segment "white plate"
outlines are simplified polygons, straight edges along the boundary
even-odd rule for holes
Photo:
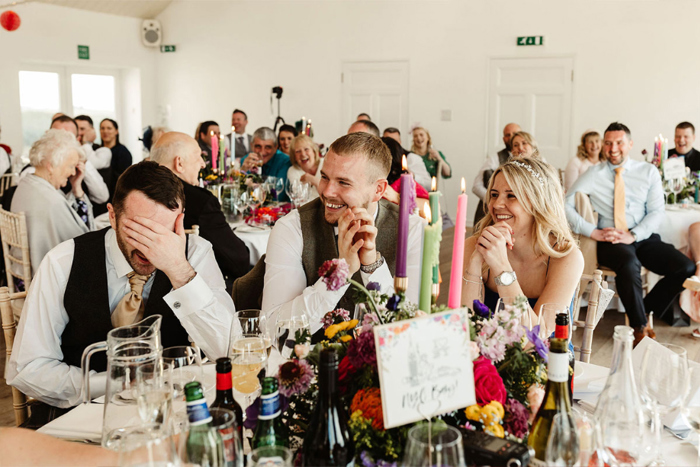
[[[261,233],[270,231],[272,229],[268,226],[253,226],[245,224],[240,226],[235,229],[235,232],[240,233]]]

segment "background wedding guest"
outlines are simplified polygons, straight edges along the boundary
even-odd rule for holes
[[[537,142],[532,135],[524,131],[519,131],[512,136],[511,143],[511,149],[512,157],[519,157],[538,158],[544,160],[540,154]]]
[[[389,127],[384,130],[382,140],[386,137],[391,138],[398,142],[404,155],[406,155],[407,161],[407,167],[410,173],[412,173],[416,182],[426,190],[431,190],[432,180],[423,162],[423,158],[414,153],[407,150],[402,146],[400,132],[397,128]]]
[[[504,127],[502,139],[506,147],[499,151],[496,155],[488,156],[476,176],[473,182],[472,191],[478,198],[479,202],[475,211],[473,225],[476,225],[485,215],[484,205],[486,202],[487,189],[490,178],[495,170],[509,160],[511,156],[511,140],[513,135],[521,130],[520,126],[515,123],[509,123]]]
[[[250,171],[256,167],[262,167],[262,177],[272,176],[283,179],[286,187],[287,176],[291,163],[289,156],[280,151],[277,146],[277,138],[273,130],[268,127],[260,127],[253,133],[252,152],[245,156],[241,161],[241,169],[246,172]],[[285,191],[280,194],[279,199],[282,201],[290,201]]]
[[[433,148],[433,143],[429,132],[424,127],[417,127],[412,130],[413,140],[411,151],[421,157],[430,176],[437,177],[439,171],[442,178],[450,178],[452,175],[451,168],[443,153]]]
[[[402,166],[402,161],[404,154],[404,150],[400,144],[395,139],[388,137],[384,137],[380,139],[386,144],[390,151],[392,158],[391,169],[387,178],[388,186],[383,196],[386,199],[396,204],[400,204],[400,197],[401,181],[400,177],[404,172]],[[416,182],[415,191],[416,201],[419,215],[424,216],[424,207],[429,197],[428,191],[420,184]],[[425,167],[419,159],[419,167],[425,170]],[[418,159],[419,156],[409,152],[409,154]],[[412,173],[409,166],[407,172]],[[416,178],[414,173],[414,179]]]
[[[365,121],[371,121],[371,117],[366,113],[359,113],[356,119],[358,121],[364,120]]]
[[[358,132],[366,132],[378,137],[380,136],[380,132],[378,127],[370,120],[366,119],[360,120],[359,119],[351,125],[347,132],[347,134]]]
[[[693,146],[695,139],[695,129],[693,124],[689,122],[680,122],[675,129],[674,139],[675,147],[669,151],[669,157],[678,156],[685,156],[685,165],[690,168],[691,171],[695,172],[700,171],[700,151],[697,151]]]
[[[303,133],[294,138],[291,144],[291,161],[292,165],[288,171],[288,180],[293,181],[298,180],[311,185],[308,200],[310,201],[318,197],[318,187],[321,177],[321,170],[324,160],[320,155],[320,151],[318,145],[308,136]]]
[[[235,109],[232,114],[232,125],[235,129],[235,134],[229,133],[225,139],[226,148],[229,150],[229,155],[231,152],[231,138],[235,140],[234,149],[235,147],[235,157],[239,160],[251,151],[252,136],[245,131],[248,124],[247,114],[243,111],[239,109]]]
[[[278,134],[278,144],[280,151],[286,154],[291,157],[292,153],[290,147],[292,140],[297,136],[297,132],[295,127],[291,125],[285,124],[280,127]]]
[[[682,283],[696,271],[693,262],[671,244],[663,242],[657,232],[665,217],[663,192],[661,178],[656,167],[645,162],[631,159],[629,153],[633,146],[630,129],[620,122],[612,122],[603,134],[603,151],[606,161],[590,168],[577,180],[568,192],[566,198],[566,213],[573,232],[584,235],[596,241],[598,263],[613,270],[616,274],[616,288],[634,331],[634,346],[645,337],[655,337],[655,333],[648,324],[647,313],[653,311],[662,317],[677,298],[683,287]],[[576,193],[587,195],[594,211],[598,213],[597,225],[586,220],[576,210]],[[645,297],[642,287],[641,270],[642,266],[657,274],[664,276]]]
[[[11,207],[11,212],[24,212],[26,216],[32,272],[35,274],[42,259],[51,249],[60,243],[95,229],[92,206],[82,187],[85,170],[84,152],[74,135],[66,131],[58,129],[50,129],[33,145],[29,153],[30,163],[35,171],[21,179],[13,197]],[[72,191],[66,195],[60,190],[71,181]]]
[[[112,153],[111,166],[115,180],[130,166],[133,161],[131,153],[124,145],[120,143],[119,136],[119,128],[117,123],[114,119],[104,118],[100,124],[100,134],[103,147],[110,148]]]
[[[523,319],[530,329],[540,320],[544,336],[549,336],[554,329],[554,316],[539,316],[541,306],[547,302],[566,306],[570,305],[583,270],[584,260],[567,223],[563,201],[563,192],[556,170],[541,160],[528,158],[509,161],[495,171],[488,188],[489,195],[486,215],[476,227],[474,235],[466,240],[464,258],[466,266],[462,303],[470,303],[483,296],[484,303],[492,309],[496,308],[498,297],[513,297],[523,294],[528,298],[531,314]]]
[[[204,121],[198,126],[196,139],[202,152],[202,156],[206,163],[210,165],[212,160],[211,147],[211,140],[212,132],[217,139],[220,135],[219,125],[213,121]]]
[[[601,149],[602,148],[600,134],[594,130],[588,130],[582,134],[580,145],[578,147],[576,156],[570,160],[566,167],[564,179],[566,191],[568,191],[577,179],[592,166],[596,165],[603,160]]]

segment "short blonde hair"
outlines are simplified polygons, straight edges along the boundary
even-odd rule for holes
[[[540,159],[526,157],[511,160],[500,167],[495,171],[488,184],[487,196],[490,204],[490,194],[497,176],[501,173],[526,212],[534,217],[533,230],[534,250],[537,255],[545,254],[549,257],[560,258],[566,256],[577,246],[566,218],[564,203],[564,194],[557,173],[553,167]],[[486,227],[495,224],[490,210],[487,206],[485,217],[477,225],[473,236],[478,238]]]
[[[315,156],[314,165],[318,164],[320,160],[320,150],[318,144],[315,143],[311,137],[306,135],[302,133],[295,137],[293,139],[290,145],[290,156],[292,164],[295,168],[300,168],[299,164],[298,164],[295,152],[296,146],[302,144],[306,144],[310,145]]]
[[[588,159],[588,154],[585,147],[586,141],[589,137],[597,137],[600,141],[601,135],[597,131],[593,130],[589,130],[584,132],[581,138],[581,141],[577,149],[577,157],[583,160]],[[604,158],[601,150],[598,157],[599,161],[603,161]]]
[[[428,130],[423,127],[417,126],[419,127],[416,127],[411,130],[412,136],[415,131],[420,130],[424,131],[426,133],[427,137],[427,146],[429,149],[432,145],[432,139],[430,134]],[[415,151],[417,150],[415,143],[412,142],[411,151],[417,154],[419,154]]]
[[[49,129],[43,136],[32,145],[29,154],[30,163],[34,168],[39,167],[48,162],[53,167],[57,167],[73,152],[78,152],[81,161],[85,160],[86,156],[81,146],[74,135],[70,132],[62,129]]]
[[[537,142],[532,135],[527,132],[523,131],[519,131],[514,134],[511,138],[511,147],[512,149],[514,139],[517,137],[521,137],[526,142],[533,148],[533,154],[528,157],[540,159],[541,157],[538,146]]]

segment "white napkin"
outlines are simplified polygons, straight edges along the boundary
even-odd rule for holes
[[[76,407],[64,415],[41,427],[38,431],[58,438],[71,439],[88,439],[94,441],[100,442],[102,435],[102,425],[104,405],[91,403],[92,404],[82,404]]]

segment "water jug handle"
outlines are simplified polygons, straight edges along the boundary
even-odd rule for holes
[[[83,375],[83,403],[86,404],[91,401],[90,392],[90,380],[89,376],[90,372],[89,362],[90,358],[94,353],[107,350],[107,341],[102,341],[89,345],[91,346],[86,347],[82,355],[81,364]]]

